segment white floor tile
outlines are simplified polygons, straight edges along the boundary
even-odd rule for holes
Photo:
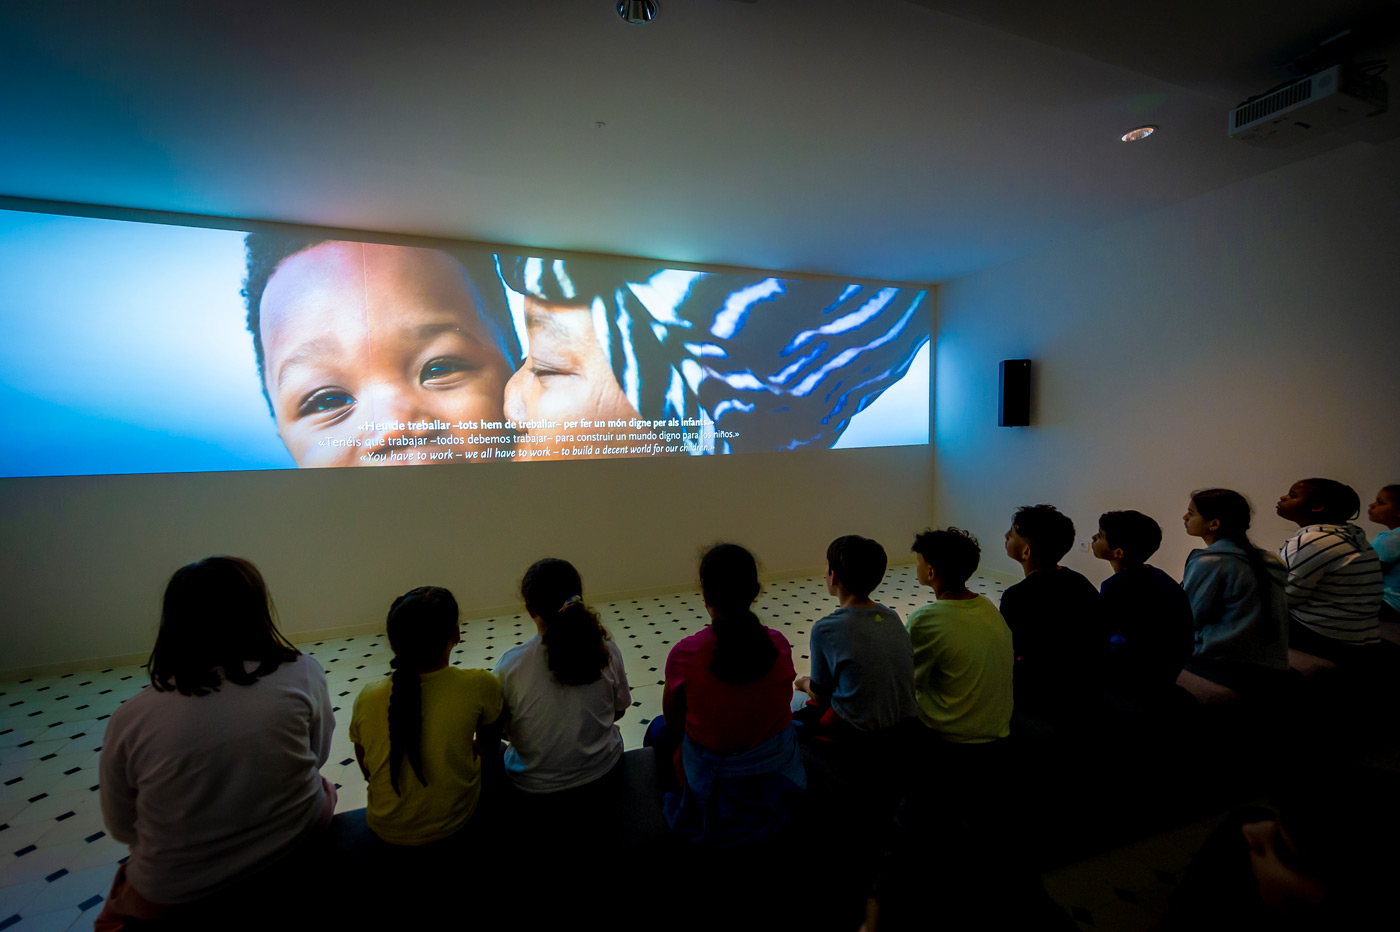
[[[21,912],[30,902],[44,891],[48,885],[46,881],[39,879],[6,887],[0,888],[0,921]]]
[[[71,741],[66,736],[55,739],[35,740],[25,746],[17,746],[5,749],[4,759],[8,761],[39,760],[50,754],[56,754]]]
[[[31,917],[26,916],[18,923],[10,927],[6,932],[62,932],[71,928],[73,924],[83,918],[83,912],[75,908],[71,908],[49,913],[42,914]]]
[[[12,826],[12,830],[39,828],[42,832],[33,841],[41,847],[49,846],[77,841],[83,841],[96,832],[105,830],[99,827],[95,829],[87,811],[77,811],[75,815],[62,821],[45,821],[22,826]]]
[[[14,827],[32,822],[42,822],[51,821],[70,811],[77,813],[90,806],[96,809],[95,800],[97,794],[85,791],[47,795],[33,802],[23,810],[10,819],[9,823]]]
[[[8,854],[0,855],[0,887],[24,883],[41,879],[60,869],[73,869],[72,865],[81,857],[86,843],[79,841],[34,850],[22,856]]]
[[[80,908],[80,904],[96,895],[105,898],[110,889],[114,871],[101,867],[70,873],[47,884],[47,888],[30,902],[26,908],[29,912],[38,913],[56,912],[70,908]]]
[[[30,727],[4,725],[0,730],[7,728],[12,729],[4,734],[0,734],[0,754],[3,754],[7,761],[11,759],[8,750],[22,743],[33,741],[40,737],[45,729]]]
[[[9,825],[0,835],[0,864],[5,863],[5,858],[13,853],[38,842],[42,837],[53,829],[54,825],[44,822],[36,822],[23,825]]]

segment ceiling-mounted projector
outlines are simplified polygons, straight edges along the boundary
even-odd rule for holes
[[[1240,104],[1229,114],[1229,136],[1256,145],[1271,148],[1284,148],[1343,128],[1386,111],[1388,99],[1388,85],[1376,76],[1347,65],[1334,65]]]

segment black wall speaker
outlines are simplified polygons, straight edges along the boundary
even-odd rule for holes
[[[1026,426],[1030,425],[1030,383],[1031,359],[1010,359],[999,362],[999,411],[998,426],[1009,427]]]

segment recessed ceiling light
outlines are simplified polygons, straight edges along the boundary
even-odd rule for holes
[[[1130,142],[1141,140],[1146,138],[1154,133],[1158,127],[1154,125],[1144,125],[1131,130],[1125,133],[1120,137],[1121,141]]]
[[[650,23],[658,13],[658,4],[652,0],[619,0],[616,5],[616,10],[620,18],[630,24],[638,25]]]

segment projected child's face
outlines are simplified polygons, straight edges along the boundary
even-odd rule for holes
[[[285,259],[269,280],[260,306],[266,380],[280,435],[299,466],[357,465],[369,453],[375,463],[417,462],[419,453],[459,453],[480,447],[449,442],[479,431],[456,426],[463,421],[499,421],[509,367],[501,350],[491,339],[462,266],[440,250],[329,241]]]
[[[599,343],[594,327],[592,313],[587,306],[549,304],[528,295],[525,299],[525,317],[530,353],[505,386],[505,416],[516,422],[550,420],[567,424],[586,418],[593,422],[635,418],[639,416],[621,389]],[[527,438],[538,440],[559,433],[562,429],[526,429]],[[521,450],[549,448],[549,444],[526,440]]]

